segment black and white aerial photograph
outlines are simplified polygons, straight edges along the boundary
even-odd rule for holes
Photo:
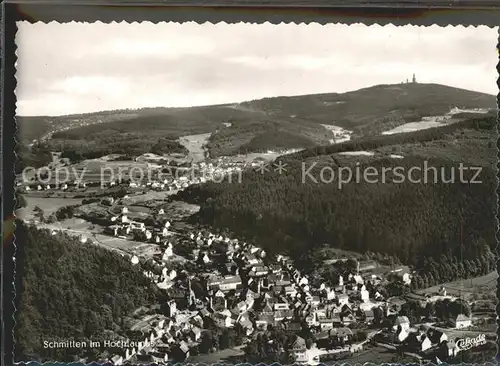
[[[18,246],[14,337],[16,362],[104,363],[114,365],[197,363],[311,365],[349,363],[450,364],[491,362],[496,355],[497,138],[498,29],[484,26],[467,27],[270,23],[69,23],[17,22],[17,77],[16,240]]]

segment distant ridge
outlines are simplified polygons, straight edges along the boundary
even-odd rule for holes
[[[336,125],[353,132],[353,138],[368,135],[375,135],[405,123],[419,121],[422,117],[447,114],[453,107],[468,108],[496,108],[496,96],[437,84],[409,83],[376,85],[345,93],[329,93],[267,98],[239,103],[183,108],[149,108],[117,110],[59,117],[17,117],[21,132],[20,140],[30,144],[34,139],[49,141],[60,149],[63,145],[65,150],[82,152],[83,156],[125,152],[143,154],[162,137],[174,138],[192,134],[213,133],[207,145],[211,157],[245,152],[255,152],[278,148],[286,149],[311,147],[328,144],[332,136],[322,125]]]

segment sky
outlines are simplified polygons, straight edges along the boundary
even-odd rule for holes
[[[247,101],[265,97],[351,91],[374,85],[400,83],[415,74],[418,82],[443,84],[496,95],[498,30],[486,27],[457,27],[377,26],[329,24],[247,24],[148,23],[40,23],[19,22],[17,36],[17,114],[23,116],[47,115],[52,116],[118,109],[149,107],[182,107]]]

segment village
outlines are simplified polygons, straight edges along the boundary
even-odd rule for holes
[[[301,272],[290,257],[281,254],[271,255],[257,246],[222,233],[212,233],[208,229],[182,225],[177,218],[170,217],[166,201],[150,199],[150,192],[165,193],[166,198],[192,185],[206,182],[201,170],[228,176],[249,166],[254,167],[260,163],[226,162],[221,159],[219,164],[200,162],[194,174],[137,184],[131,180],[111,181],[102,188],[99,181],[69,182],[58,186],[29,182],[20,188],[25,195],[87,193],[87,197],[95,196],[90,204],[80,206],[80,217],[96,222],[94,211],[98,211],[99,236],[134,244],[120,251],[150,279],[169,299],[154,309],[139,309],[125,340],[137,346],[116,349],[110,360],[116,365],[140,362],[227,361],[256,362],[262,359],[262,347],[267,360],[280,360],[311,365],[342,360],[358,360],[361,355],[381,350],[395,357],[404,357],[421,362],[444,362],[466,350],[460,346],[462,339],[483,337],[485,332],[477,330],[476,323],[493,322],[492,313],[475,316],[466,300],[447,293],[447,288],[443,286],[433,293],[417,293],[410,291],[413,270],[406,266],[382,266],[374,260],[369,261],[346,257],[328,259],[324,264],[339,271],[334,283],[309,277]],[[100,243],[95,233],[78,233],[81,242]],[[387,289],[394,286],[407,289],[403,295],[393,295]],[[137,206],[141,200],[149,202],[147,211],[138,211]],[[113,194],[118,188],[125,192],[121,197]],[[60,229],[52,228],[53,235],[64,229],[61,224]],[[152,250],[138,250],[146,246]],[[487,342],[482,338],[478,342]]]
[[[188,244],[192,249],[187,256],[189,265],[180,265],[175,259],[175,246],[169,241],[165,242],[163,254],[154,259],[154,267],[143,272],[159,287],[166,290],[171,300],[162,305],[163,313],[148,317],[147,325],[136,329],[144,339],[137,348],[127,349],[124,354],[115,355],[112,360],[116,365],[131,360],[154,362],[189,361],[192,355],[203,361],[203,354],[215,351],[217,341],[205,334],[218,328],[222,332],[232,330],[234,338],[225,345],[240,348],[240,360],[246,360],[250,343],[272,331],[281,331],[293,339],[284,345],[285,349],[275,351],[287,353],[287,359],[295,363],[316,364],[332,360],[348,359],[365,348],[375,345],[391,349],[397,354],[407,354],[417,360],[440,361],[457,355],[462,349],[452,335],[473,325],[471,314],[459,313],[447,322],[429,315],[413,325],[407,316],[401,314],[405,298],[385,298],[376,290],[378,284],[388,281],[409,285],[412,279],[409,269],[403,266],[384,273],[376,273],[375,263],[340,260],[345,263],[350,262],[352,272],[345,277],[340,274],[336,285],[322,283],[317,286],[293,266],[293,262],[287,256],[279,255],[272,259],[260,248],[234,239],[200,232],[179,240],[178,245]],[[458,299],[445,293],[447,288],[441,287],[438,293],[423,298],[421,306],[445,300],[452,302]],[[138,258],[132,258],[133,263],[139,263]]]

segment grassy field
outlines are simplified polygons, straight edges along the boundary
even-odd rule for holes
[[[359,364],[363,364],[369,362],[376,362],[377,364],[390,363],[398,363],[415,362],[415,360],[410,358],[403,360],[393,351],[387,349],[383,347],[377,346],[366,345],[364,349],[358,353],[354,353],[349,357],[336,362],[336,364],[342,363]]]
[[[44,211],[44,215],[47,216],[51,214],[56,212],[60,208],[66,206],[73,205],[77,205],[82,203],[82,199],[60,198],[53,198],[37,197],[30,194],[24,194],[23,196],[26,200],[27,206],[17,211],[16,214],[20,218],[28,220],[33,217],[33,211],[34,207],[38,206]]]
[[[495,291],[497,285],[498,273],[495,271],[487,275],[469,279],[453,281],[453,282],[442,284],[446,289],[448,295],[457,296],[457,297],[461,295],[467,300],[471,300],[478,295],[483,295],[493,291]],[[441,285],[439,285],[416,291],[418,294],[437,293]]]
[[[188,158],[189,160],[193,160],[194,162],[203,161],[205,158],[205,147],[204,147],[211,135],[211,133],[207,133],[205,134],[201,134],[184,136],[179,138],[179,142],[189,151]]]
[[[234,347],[236,348],[231,348],[212,353],[189,357],[188,362],[191,363],[200,363],[209,364],[222,362],[234,357],[244,356],[244,351],[242,347]]]
[[[65,220],[59,223],[51,224],[43,224],[41,227],[53,230],[59,230],[61,229],[71,235],[77,236],[82,235],[93,241],[95,243],[107,249],[115,251],[122,254],[135,255],[142,257],[149,258],[161,252],[159,245],[134,241],[130,240],[102,234],[104,228],[98,225],[94,225],[84,220],[75,218],[73,219]]]

